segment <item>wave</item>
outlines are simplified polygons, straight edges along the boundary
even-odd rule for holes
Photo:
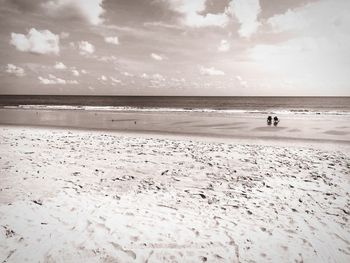
[[[299,115],[350,115],[350,111],[327,110],[311,109],[266,109],[262,110],[254,109],[224,109],[202,108],[175,108],[153,107],[142,107],[120,106],[97,106],[55,105],[20,105],[16,106],[4,106],[1,108],[9,109],[52,110],[75,110],[98,111],[127,112],[197,112],[210,113],[233,114],[275,114],[286,115],[290,114]]]

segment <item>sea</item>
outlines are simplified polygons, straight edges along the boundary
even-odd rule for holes
[[[227,97],[220,97],[214,96],[210,97],[198,96],[65,96],[43,95],[0,95],[0,108],[7,108],[39,109],[76,110],[91,110],[114,111],[188,111],[211,112],[225,112],[223,113],[238,112],[265,113],[273,112],[301,114],[321,114],[350,115],[350,97]]]

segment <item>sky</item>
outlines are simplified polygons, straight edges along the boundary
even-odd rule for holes
[[[350,0],[115,0],[0,0],[0,94],[110,95],[249,96],[350,96]]]

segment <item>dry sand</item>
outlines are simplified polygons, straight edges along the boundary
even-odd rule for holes
[[[107,132],[0,126],[0,262],[247,262],[350,262],[350,148],[326,144],[320,147],[285,144],[259,144],[248,141],[219,141],[180,137],[170,138],[152,135],[122,134]]]

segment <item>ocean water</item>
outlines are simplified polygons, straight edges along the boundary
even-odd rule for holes
[[[116,111],[197,111],[234,112],[247,112],[262,113],[277,112],[281,113],[285,112],[299,114],[327,114],[350,115],[350,97],[175,97],[153,96],[42,96],[2,95],[0,98],[0,107],[11,108],[15,107],[24,108],[51,109],[64,109]]]
[[[259,138],[305,140],[320,140],[350,142],[350,98],[282,97],[145,97],[93,97],[71,96],[0,96],[0,125],[38,126],[51,127],[64,127],[84,129],[96,129],[153,133],[187,134],[239,138]],[[267,125],[266,120],[267,115],[278,116],[280,122],[277,127]]]

